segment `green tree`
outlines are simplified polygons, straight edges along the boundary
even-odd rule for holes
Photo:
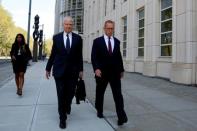
[[[8,11],[4,9],[2,5],[0,5],[0,56],[8,56],[11,49],[12,43],[14,42],[16,35],[16,34],[21,33],[26,37],[27,36],[27,32],[23,29],[19,27],[16,27],[12,19],[12,17]]]
[[[52,40],[51,39],[47,39],[44,43],[45,43],[44,46],[44,50],[46,55],[49,56],[51,52],[52,44]]]
[[[10,43],[12,38],[10,36],[12,30],[14,26],[14,24],[12,20],[11,16],[8,11],[6,11],[0,4],[0,55],[3,55],[4,56],[8,54],[9,50],[9,49],[11,45]]]

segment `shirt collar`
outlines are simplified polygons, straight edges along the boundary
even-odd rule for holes
[[[107,39],[109,39],[109,37],[105,34],[104,33],[104,38]],[[114,36],[110,36],[110,39],[114,38],[112,37]]]
[[[67,33],[67,32],[64,31],[64,36],[68,36],[66,35],[68,34],[70,38],[72,36],[72,32]]]

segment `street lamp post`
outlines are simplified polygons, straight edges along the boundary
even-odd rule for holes
[[[35,22],[34,20],[34,29],[33,36],[34,40],[33,49],[33,62],[37,62],[37,57],[38,53],[37,55],[38,50],[37,52],[38,48],[38,43],[39,33],[38,28],[39,30],[39,17],[37,14],[34,18]]]
[[[38,57],[40,61],[42,58],[43,53],[42,55],[43,43],[43,29],[41,29],[39,33],[39,39],[38,43],[39,47],[39,57]]]
[[[27,43],[29,47],[30,39],[30,30],[31,16],[31,5],[32,1],[31,3],[32,0],[29,0],[29,7],[28,20],[28,26],[27,39]]]
[[[44,36],[43,45],[43,53],[45,56],[45,47],[46,49],[45,45],[46,47],[45,43],[46,45],[45,40],[45,35],[42,36]]]

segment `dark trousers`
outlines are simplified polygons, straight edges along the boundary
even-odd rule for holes
[[[70,112],[71,108],[72,100],[74,96],[75,92],[75,90],[77,82],[77,77],[73,77],[65,76],[63,77],[61,77],[55,78],[56,88],[57,92],[58,104],[58,109],[60,120],[62,120],[63,121],[67,119],[67,112]]]
[[[103,108],[104,94],[108,83],[110,84],[112,91],[113,97],[115,102],[116,110],[117,115],[119,120],[125,119],[127,117],[125,112],[124,109],[124,104],[123,97],[121,91],[121,82],[120,77],[113,77],[113,75],[106,75],[108,76],[101,77],[103,78],[95,77],[96,79],[96,97],[95,106],[97,110],[98,113],[103,113]]]

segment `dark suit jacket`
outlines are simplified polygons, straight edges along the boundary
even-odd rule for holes
[[[10,53],[11,58],[13,56],[15,56],[16,60],[17,61],[23,61],[25,65],[26,64],[27,64],[30,59],[32,59],[31,51],[30,50],[27,44],[21,45],[21,47],[18,47],[20,46],[16,43],[13,43],[12,46]],[[20,57],[20,60],[16,59],[18,58],[18,54],[17,56],[19,48],[21,49],[21,56],[23,57]],[[14,62],[13,59],[12,62]]]
[[[120,49],[120,41],[116,38],[114,36],[114,47],[113,52],[111,57],[110,55],[107,48],[104,38],[104,36],[101,37],[97,38],[93,41],[93,43],[91,57],[91,59],[94,71],[97,69],[100,69],[103,75],[104,74],[109,73],[115,75],[120,75],[120,73],[124,71],[123,63],[121,54]]]
[[[81,71],[83,71],[83,67],[82,48],[82,38],[78,35],[74,33],[72,33],[72,43],[71,48],[69,54],[67,51],[64,45],[63,34],[63,32],[53,36],[53,44],[50,57],[47,64],[46,69],[47,71],[51,71],[52,65],[53,67],[53,76],[56,77],[61,77],[66,74],[71,75],[69,74],[75,75],[79,75],[77,74]]]

